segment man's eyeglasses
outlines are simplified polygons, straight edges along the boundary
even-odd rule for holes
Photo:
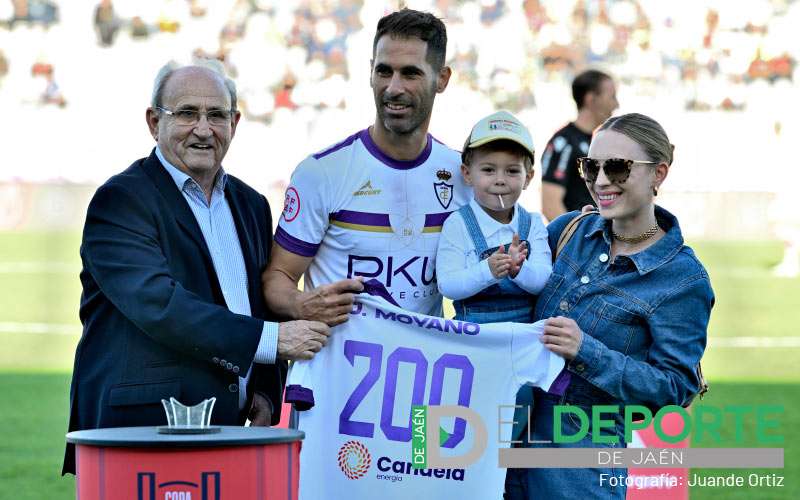
[[[654,165],[658,163],[653,161],[634,160],[619,158],[613,158],[602,160],[586,157],[581,157],[577,159],[579,172],[580,176],[588,183],[594,183],[598,176],[601,166],[606,177],[611,183],[622,184],[627,180],[631,172],[633,165],[638,163]]]
[[[172,117],[178,125],[185,126],[191,126],[196,125],[199,121],[201,116],[205,115],[209,124],[213,126],[223,126],[229,124],[233,114],[233,110],[214,109],[204,112],[189,108],[184,108],[175,110],[171,110],[161,107],[157,107],[157,109]]]

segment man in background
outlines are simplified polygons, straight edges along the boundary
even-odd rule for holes
[[[578,174],[577,158],[587,155],[593,130],[611,116],[613,112],[618,106],[614,81],[608,74],[595,70],[588,70],[579,74],[572,82],[572,95],[578,109],[578,115],[574,122],[569,123],[555,133],[546,146],[542,158],[542,212],[547,219],[551,220],[568,211],[579,210],[584,206],[594,204],[585,184]]]

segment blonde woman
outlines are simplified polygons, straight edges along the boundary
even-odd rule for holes
[[[534,318],[548,320],[542,340],[548,349],[565,357],[570,381],[562,397],[535,390],[530,434],[533,441],[553,441],[553,408],[557,405],[578,406],[591,416],[592,405],[643,405],[654,411],[666,405],[688,405],[701,386],[696,369],[706,346],[706,331],[714,298],[709,276],[691,249],[685,245],[676,216],[655,204],[657,193],[668,175],[673,157],[673,148],[663,128],[655,120],[640,114],[628,114],[608,119],[595,133],[586,158],[579,159],[580,173],[600,212],[584,218],[554,264],[553,272],[538,300]],[[507,498],[625,498],[625,481],[608,481],[612,477],[627,476],[627,468],[599,468],[591,469],[521,469],[509,471]],[[614,423],[599,432],[612,438],[613,443],[592,443],[592,421],[586,438],[576,443],[531,443],[530,447],[625,447],[621,410]],[[554,220],[548,227],[550,247],[553,252],[564,227],[579,214],[573,211]],[[566,414],[561,419],[561,434],[576,435],[580,423],[574,415]]]

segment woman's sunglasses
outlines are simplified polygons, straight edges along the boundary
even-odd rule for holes
[[[638,163],[645,164],[657,164],[657,162],[651,161],[644,161],[619,158],[613,158],[602,160],[586,157],[581,157],[577,159],[579,172],[580,176],[588,183],[594,183],[598,176],[601,165],[607,179],[612,183],[621,184],[627,180],[630,174],[633,165]]]

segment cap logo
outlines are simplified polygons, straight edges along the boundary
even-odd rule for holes
[[[515,134],[520,134],[520,125],[513,121],[500,119],[498,120],[490,120],[488,126],[490,130],[506,130]]]

